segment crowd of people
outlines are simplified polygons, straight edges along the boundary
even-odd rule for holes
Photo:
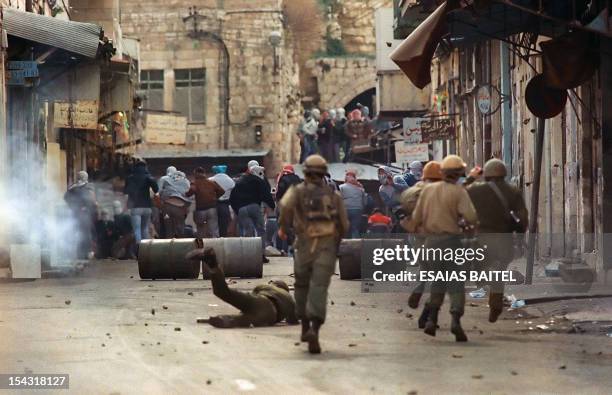
[[[369,144],[369,139],[374,128],[372,120],[369,115],[369,107],[358,103],[356,109],[347,114],[345,108],[332,109],[322,112],[316,108],[304,111],[304,117],[298,129],[301,150],[300,163],[303,163],[306,158],[314,154],[320,154],[329,163],[341,162],[346,163],[352,158],[352,148],[359,144]]]

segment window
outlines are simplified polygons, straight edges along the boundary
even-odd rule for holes
[[[140,89],[142,90],[146,97],[143,103],[143,108],[151,110],[164,110],[164,105],[163,101],[164,95],[164,74],[163,70],[142,70],[140,77]]]
[[[205,109],[206,105],[205,96],[205,69],[200,68],[198,69],[179,69],[175,70],[175,82],[174,105],[174,109],[186,116],[189,122],[194,123],[205,123]]]

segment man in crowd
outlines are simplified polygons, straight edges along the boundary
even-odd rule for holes
[[[360,229],[364,212],[365,206],[367,202],[367,195],[363,186],[357,179],[356,172],[350,170],[346,172],[345,181],[340,187],[340,193],[343,199],[347,213],[350,226],[349,230],[347,234],[347,238],[354,239],[359,238],[360,234]]]
[[[198,166],[194,172],[195,179],[191,184],[190,188],[185,195],[188,197],[195,196],[196,206],[193,216],[197,229],[197,238],[219,238],[219,230],[217,210],[217,200],[226,192],[218,184],[208,179],[203,168]]]
[[[320,154],[329,162],[332,160],[333,154],[333,143],[332,139],[333,135],[334,121],[331,119],[329,111],[324,111],[322,114],[317,134],[317,138],[319,150]]]
[[[113,201],[114,221],[115,227],[117,234],[117,239],[113,245],[112,250],[112,256],[116,259],[134,259],[134,243],[135,239],[134,234],[134,230],[130,216],[124,212],[122,203],[119,201]]]
[[[344,108],[338,108],[336,111],[336,116],[333,133],[334,151],[336,155],[335,161],[338,161],[340,158],[340,151],[342,148],[343,156],[343,162],[346,163],[348,159],[348,155],[350,148],[350,140],[346,133],[346,127],[348,121],[346,117],[346,113]],[[345,157],[347,160],[344,160]]]
[[[484,182],[476,182],[467,189],[478,214],[479,222],[479,242],[483,245],[487,245],[486,262],[486,270],[506,270],[508,265],[513,260],[513,232],[521,233],[525,232],[528,222],[528,214],[522,194],[518,189],[505,182],[507,171],[505,164],[500,159],[491,159],[484,165]],[[495,322],[503,310],[503,300],[504,286],[503,282],[495,282],[490,285],[489,304],[490,309],[489,322]]]
[[[275,212],[277,220],[280,214],[280,208],[279,203],[289,189],[289,188],[302,182],[302,180],[295,172],[293,165],[288,164],[283,167],[282,172],[278,175],[275,197],[277,206]],[[277,248],[286,253],[289,253],[289,248],[293,241],[293,235],[288,235],[287,240],[278,240],[278,237],[276,238],[277,242]]]
[[[470,197],[464,187],[458,184],[459,179],[465,175],[465,164],[461,158],[455,155],[449,155],[442,161],[441,168],[443,176],[443,181],[429,184],[422,190],[408,227],[410,232],[420,231],[426,237],[425,244],[425,249],[449,249],[456,250],[462,247],[461,238],[462,232],[460,221],[470,224],[477,224],[478,218]],[[432,281],[430,297],[427,305],[428,317],[424,331],[427,335],[436,336],[438,314],[446,293],[448,293],[451,301],[450,313],[452,317],[451,330],[458,342],[468,341],[459,320],[464,313],[465,297],[464,281]],[[425,261],[427,266],[430,270],[444,273],[449,279],[453,272],[459,271],[460,267],[451,259],[445,259],[444,256]]]
[[[317,138],[318,122],[313,115],[312,112],[307,110],[304,114],[304,118],[301,124],[299,129],[299,133],[303,148],[301,153],[300,160],[300,164],[309,156],[317,152],[316,139]]]
[[[419,161],[414,161],[409,164],[408,171],[404,175],[404,179],[408,187],[411,187],[420,181],[423,171],[423,164]]]
[[[262,250],[265,250],[265,224],[261,206],[263,202],[272,209],[276,208],[269,185],[261,178],[255,174],[259,170],[260,166],[251,166],[247,172],[240,177],[231,193],[230,198],[230,204],[232,208],[237,215],[241,234],[242,237],[253,237],[258,236],[262,238]],[[264,262],[269,262],[265,255],[263,258]]]
[[[124,192],[128,197],[128,209],[129,207],[135,238],[135,245],[138,246],[141,240],[149,238],[149,224],[151,219],[152,207],[151,191],[157,195],[159,188],[158,184],[148,171],[146,162],[140,160],[134,166],[133,173],[127,178],[124,190]]]
[[[69,208],[72,212],[73,219],[76,226],[75,233],[77,240],[77,257],[80,259],[87,259],[92,257],[94,248],[95,228],[94,224],[97,219],[97,204],[95,190],[92,184],[88,181],[89,177],[87,172],[83,171],[79,171],[77,175],[77,180],[68,190],[64,195],[64,199]]]
[[[320,155],[314,155],[307,158],[304,163],[305,182],[291,188],[284,196],[280,203],[281,209],[278,234],[281,239],[285,239],[291,230],[296,234],[294,262],[296,311],[302,325],[301,341],[308,342],[309,353],[320,353],[319,330],[326,318],[327,293],[335,267],[339,244],[348,227],[347,215],[341,196],[325,185],[324,178],[327,171],[327,163]]]
[[[191,202],[186,195],[190,188],[190,183],[185,174],[173,167],[169,167],[167,171],[167,175],[160,180],[159,188],[162,205],[162,212],[164,220],[165,230],[165,238],[179,238],[183,237],[185,229],[185,222]]]
[[[229,225],[231,222],[231,215],[229,201],[231,192],[235,185],[235,181],[227,175],[227,165],[217,165],[212,167],[213,176],[208,179],[219,185],[224,190],[224,194],[218,199],[216,207],[217,211],[219,234],[220,237],[227,237]]]
[[[288,324],[298,324],[294,300],[290,294],[287,284],[281,280],[272,280],[269,284],[256,286],[251,293],[240,292],[229,288],[226,282],[223,270],[218,264],[215,252],[212,248],[194,250],[187,254],[187,259],[201,260],[208,266],[214,295],[242,312],[238,315],[222,315],[210,317],[209,322],[212,326],[220,328],[231,328],[238,327],[247,328],[251,326],[257,327],[272,326],[285,320]]]
[[[96,244],[96,259],[105,259],[111,257],[112,246],[118,237],[116,230],[114,221],[111,217],[110,213],[107,209],[103,209],[100,215],[100,219],[96,221],[95,226],[97,239]]]

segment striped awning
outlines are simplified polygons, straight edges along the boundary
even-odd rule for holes
[[[6,30],[8,35],[59,48],[80,55],[91,58],[95,58],[97,53],[102,31],[102,27],[95,24],[69,21],[60,19],[17,10],[12,8],[4,8],[3,13],[4,17],[3,26]]]

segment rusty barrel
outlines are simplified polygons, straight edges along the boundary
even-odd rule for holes
[[[142,240],[139,246],[138,259],[139,274],[141,279],[198,279],[200,272],[200,262],[188,260],[184,257],[188,252],[199,247],[198,246],[195,239],[149,239],[147,240]]]
[[[205,248],[210,247],[214,249],[219,263],[227,277],[254,278],[261,278],[263,274],[263,253],[261,238],[257,237],[240,237],[236,238],[203,239]],[[204,278],[208,278],[208,270],[205,264],[202,266]]]
[[[362,255],[367,251],[371,251],[375,248],[394,248],[396,245],[405,243],[405,240],[397,239],[342,239],[338,253],[339,257],[339,261],[340,279],[347,280],[362,279]],[[367,259],[371,259],[373,257],[366,257]]]

